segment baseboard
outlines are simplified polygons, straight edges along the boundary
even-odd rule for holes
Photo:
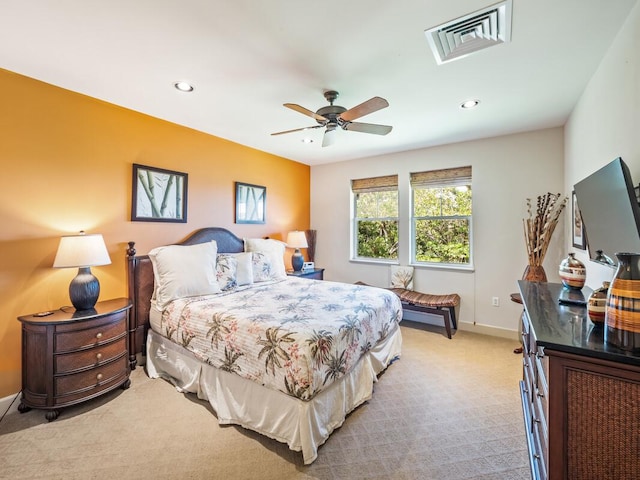
[[[20,392],[0,399],[0,418],[11,413],[18,411],[18,406],[20,402],[17,397],[18,397]]]
[[[520,341],[520,333],[516,330],[511,330],[485,325],[462,322],[458,321],[458,329],[485,335],[498,337],[516,341]],[[443,327],[443,321],[441,316],[437,315],[433,315],[426,313],[421,313],[405,310],[403,313],[403,319],[420,323],[441,327]]]
[[[480,334],[498,337],[516,341],[520,341],[520,336],[518,330],[510,330],[502,328],[492,326],[476,324],[464,322],[459,322],[458,327],[460,330],[472,332]]]

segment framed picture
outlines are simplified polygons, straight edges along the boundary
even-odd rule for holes
[[[266,187],[238,182],[235,182],[235,196],[236,200],[235,213],[235,223],[240,224],[264,224],[266,220]]]
[[[572,241],[573,247],[584,250],[586,249],[586,239],[584,226],[579,209],[575,192],[572,192]]]
[[[184,173],[136,164],[133,164],[132,195],[132,202],[131,221],[170,222],[187,223],[187,197],[188,175]]]

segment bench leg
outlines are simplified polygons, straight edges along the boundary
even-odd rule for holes
[[[457,324],[455,312],[455,307],[448,307],[449,313],[450,311],[452,326],[453,324],[453,328],[457,330]]]
[[[450,339],[452,338],[451,329],[451,320],[450,311],[448,308],[444,308],[440,311],[442,311],[442,318],[443,316],[444,323],[448,338]]]

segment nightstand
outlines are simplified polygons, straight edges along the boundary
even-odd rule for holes
[[[287,275],[302,278],[310,279],[323,280],[323,276],[324,268],[315,268],[313,269],[304,270],[298,271],[287,271]]]
[[[130,386],[130,368],[128,354],[128,332],[130,301],[126,297],[96,303],[94,310],[77,311],[70,307],[68,311],[57,310],[48,315],[34,314],[18,317],[22,325],[22,398],[18,409],[22,413],[34,408],[47,410],[46,417],[50,422],[57,418],[61,408],[86,401],[119,387],[126,389]]]

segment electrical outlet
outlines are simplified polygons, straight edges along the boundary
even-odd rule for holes
[[[499,307],[499,297],[492,297],[492,306],[497,307]]]

